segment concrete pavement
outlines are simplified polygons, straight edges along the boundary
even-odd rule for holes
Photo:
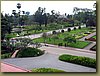
[[[94,54],[94,51],[90,52],[82,51],[80,49],[76,51],[77,50],[65,49],[67,48],[54,47],[49,47],[43,46],[38,49],[44,50],[49,53],[59,55],[63,54],[67,54],[79,56],[83,56],[92,58],[96,59],[96,51]]]
[[[96,72],[96,69],[83,66],[79,65],[66,62],[65,62],[58,60],[59,55],[55,54],[45,53],[47,54],[41,55],[43,56],[36,57],[22,58],[7,59],[1,60],[4,62],[8,62],[9,63],[20,67],[23,68],[30,70],[33,68],[53,68],[66,71],[67,72]]]
[[[91,49],[89,48],[92,48],[95,44],[96,46],[96,42],[92,42],[92,43],[85,47],[84,49],[89,50]]]
[[[92,41],[90,41],[88,42],[93,42],[84,48],[84,49],[89,50],[91,49],[89,48],[92,48],[95,44],[96,46],[96,42]],[[89,35],[84,37],[78,40],[82,41],[85,41],[85,38],[90,38],[95,35],[96,35],[96,32],[90,34]]]

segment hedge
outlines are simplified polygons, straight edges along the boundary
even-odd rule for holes
[[[60,56],[59,55],[59,60],[63,61],[77,64],[89,67],[96,68],[96,59],[94,59],[87,57],[76,56],[64,54]]]
[[[39,49],[29,47],[25,48],[21,50],[20,49],[16,56],[17,57],[22,57],[20,58],[25,57],[36,57],[44,54],[44,51],[42,51]]]
[[[38,68],[36,69],[32,69],[32,72],[66,72],[61,70],[50,68]]]

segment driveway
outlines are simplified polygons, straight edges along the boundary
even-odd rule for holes
[[[38,57],[34,57],[24,58],[20,58],[6,59],[5,59],[1,61],[6,62],[20,67],[23,68],[30,70],[33,68],[53,68],[63,70],[67,72],[96,72],[96,69],[83,66],[79,65],[66,62],[65,62],[58,60],[59,55],[47,53],[43,55]]]

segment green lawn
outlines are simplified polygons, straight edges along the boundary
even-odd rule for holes
[[[76,43],[72,43],[68,44],[68,46],[76,48],[83,48],[89,44],[90,44],[90,42],[78,41],[78,39]],[[55,40],[51,38],[47,38],[46,41],[46,43],[50,44],[59,45],[57,44],[62,43],[62,44],[64,47],[65,43],[67,44],[68,43],[64,41],[61,39],[57,39]],[[44,38],[39,38],[32,41],[36,42],[44,43]]]

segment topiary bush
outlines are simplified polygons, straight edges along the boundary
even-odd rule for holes
[[[60,56],[59,55],[59,60],[63,61],[77,64],[89,67],[96,68],[96,59],[89,58],[87,57],[76,56],[64,54]]]
[[[71,28],[68,28],[68,32],[72,31],[71,30]]]
[[[76,30],[76,27],[74,27],[74,30]]]
[[[62,33],[64,33],[64,30],[61,30]]]
[[[81,29],[81,26],[79,26],[79,29]]]
[[[52,34],[57,34],[57,32],[56,31],[52,31]]]
[[[25,48],[21,50],[17,53],[16,57],[22,57],[20,58],[25,57],[36,57],[44,54],[44,51],[42,51],[39,49],[28,47],[26,48]]]

